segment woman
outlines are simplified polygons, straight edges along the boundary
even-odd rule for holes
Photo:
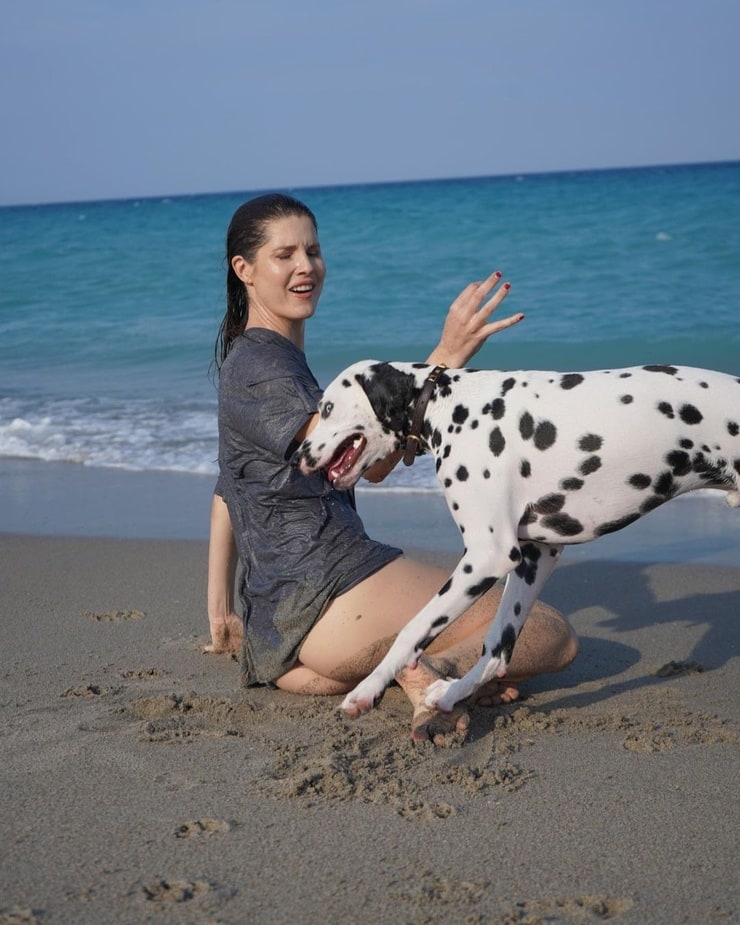
[[[399,631],[450,577],[445,569],[404,557],[400,550],[371,540],[365,533],[351,494],[334,488],[321,473],[306,478],[290,466],[291,453],[313,427],[321,391],[307,365],[304,350],[304,325],[316,310],[326,274],[315,219],[309,208],[291,197],[275,194],[248,201],[235,212],[227,234],[227,311],[216,342],[219,371],[219,481],[212,508],[209,559],[208,609],[213,653],[241,649],[246,684],[271,683],[284,690],[304,694],[340,694],[348,691],[377,665]],[[477,658],[501,593],[496,586],[436,639],[416,667],[404,669],[397,678],[413,707],[412,739],[440,744],[464,738],[470,720],[463,706],[448,714],[428,710],[423,704],[425,688],[437,677],[465,672]],[[426,362],[463,367],[491,334],[520,321],[521,314],[493,324],[488,318],[506,296],[508,285],[499,286],[501,273],[495,273],[484,282],[469,285],[450,308],[439,343]],[[577,653],[576,638],[562,616],[540,603],[534,609],[517,644],[505,685],[490,684],[478,702],[508,701],[517,697],[516,683],[532,675],[564,669]],[[232,592],[237,559],[243,568],[240,590],[246,633],[233,607]],[[377,465],[365,475],[374,482],[383,479],[398,461],[397,456]]]

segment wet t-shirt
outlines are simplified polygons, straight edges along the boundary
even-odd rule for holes
[[[268,329],[251,328],[235,340],[219,374],[219,478],[217,490],[227,503],[242,568],[239,588],[245,624],[243,663],[246,684],[272,682],[294,664],[300,645],[329,602],[401,554],[400,550],[368,538],[349,492],[334,489],[321,472],[306,476],[290,465],[296,434],[316,410],[322,393],[308,366],[304,353],[284,337]]]

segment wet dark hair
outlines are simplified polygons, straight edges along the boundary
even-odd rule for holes
[[[226,238],[227,284],[226,312],[218,331],[215,347],[215,365],[218,370],[228,354],[234,340],[243,333],[247,322],[249,309],[247,292],[244,284],[236,274],[231,264],[233,258],[239,255],[250,261],[254,260],[256,253],[268,238],[268,224],[274,220],[294,216],[305,216],[309,218],[318,232],[318,226],[314,214],[304,203],[286,194],[272,193],[249,200],[237,209],[230,222]]]

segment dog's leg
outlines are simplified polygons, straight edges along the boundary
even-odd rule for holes
[[[404,667],[415,664],[421,654],[431,642],[494,584],[499,576],[506,574],[516,563],[510,556],[491,547],[490,539],[486,537],[488,549],[484,543],[472,543],[448,580],[438,593],[400,632],[387,654],[375,670],[347,695],[340,708],[353,717],[370,711],[380,699],[386,687]],[[519,559],[517,542],[513,539],[506,549],[516,551]],[[470,550],[478,549],[475,559]]]
[[[486,636],[481,656],[474,666],[461,679],[437,680],[426,691],[426,705],[444,711],[451,711],[456,703],[469,696],[482,685],[497,676],[503,677],[510,662],[515,643],[530,611],[547,579],[557,563],[562,552],[563,546],[548,546],[526,540],[520,546],[521,560],[507,577],[505,589],[495,618]]]

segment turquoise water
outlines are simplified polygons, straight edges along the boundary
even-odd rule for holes
[[[322,384],[357,358],[422,359],[434,344],[448,305],[466,283],[499,268],[513,284],[504,312],[525,312],[526,321],[488,344],[474,360],[476,366],[570,370],[662,361],[707,366],[740,373],[740,163],[724,164],[292,190],[315,210],[329,273],[322,301],[307,331],[307,355]],[[212,473],[216,472],[216,392],[208,372],[224,298],[223,238],[232,212],[250,193],[73,204],[0,209],[0,456],[138,469]],[[399,473],[386,489],[434,489],[432,470],[422,465]]]

